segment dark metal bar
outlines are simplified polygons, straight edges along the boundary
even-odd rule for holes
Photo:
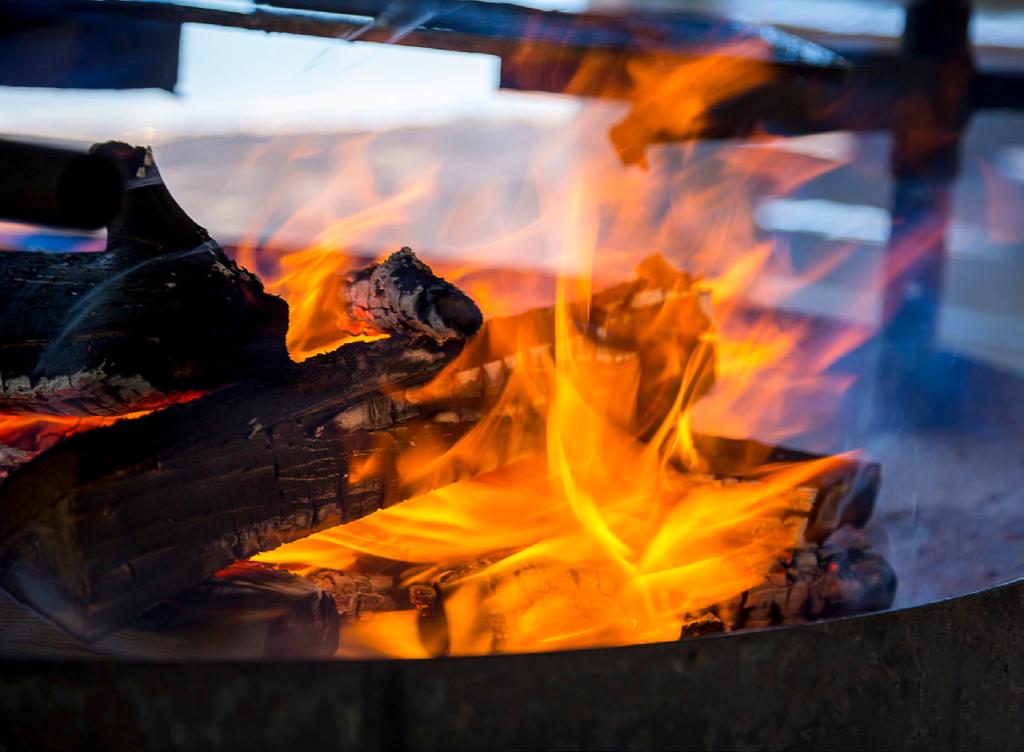
[[[106,225],[113,219],[120,205],[123,188],[121,176],[115,165],[102,157],[72,150],[0,139],[0,217],[21,222],[84,229],[97,229]]]
[[[194,4],[140,0],[9,0],[4,13],[74,15],[81,18],[121,16],[179,23],[200,23],[247,29],[374,42],[507,56],[518,52],[524,44],[578,51],[596,50],[689,55],[703,54],[727,44],[736,45],[733,54],[809,69],[834,70],[846,68],[843,59],[824,48],[773,28],[743,24],[696,13],[616,15],[546,11],[509,4],[474,1],[431,5],[438,10],[426,13],[420,0],[409,0],[409,15],[389,16],[381,12],[389,5],[369,0],[326,1],[308,0],[254,6],[248,13]]]
[[[554,44],[561,48],[652,53],[701,54],[720,50],[726,45],[758,44],[733,53],[752,57],[761,55],[770,62],[818,68],[842,68],[846,66],[839,56],[825,48],[769,26],[747,24],[692,11],[648,12],[633,9],[623,14],[546,11],[513,4],[472,0],[395,0],[391,2],[376,0],[269,0],[269,5],[297,9],[368,16],[376,20],[377,25],[402,33],[416,29],[447,32],[455,35],[534,44]]]
[[[970,116],[973,65],[968,30],[971,6],[967,0],[916,0],[908,6],[902,49],[907,58],[925,60],[935,67],[935,75],[905,93],[894,111],[892,161],[894,188],[891,229],[886,258],[879,374],[880,419],[920,425],[957,419],[957,395],[965,386],[947,364],[935,361],[935,347],[947,254],[945,235],[952,215],[952,189],[959,171],[961,136]]]

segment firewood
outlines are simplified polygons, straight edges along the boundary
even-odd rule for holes
[[[351,345],[288,368],[273,377],[237,385],[198,401],[70,438],[13,473],[0,488],[0,584],[75,634],[92,640],[135,617],[141,610],[200,581],[232,562],[352,519],[450,481],[451,477],[433,475],[402,484],[397,470],[401,457],[417,446],[451,446],[494,402],[497,392],[465,388],[439,399],[416,393],[462,348],[462,340],[437,337],[400,337]],[[492,321],[456,372],[476,368],[477,377],[494,357],[502,363],[514,354],[506,337],[516,321]],[[636,319],[632,295],[640,290],[632,286],[623,306],[607,305],[603,331],[617,337],[617,322]],[[450,307],[439,321],[454,331],[471,331],[474,317],[461,302],[454,311],[464,322],[453,327]],[[487,470],[491,457],[480,466],[463,468],[470,475]],[[516,325],[536,325],[536,315],[529,314]],[[509,451],[493,461],[510,462]],[[451,291],[433,300],[452,300]]]
[[[113,160],[125,174],[125,190],[120,210],[109,226],[107,249],[99,253],[48,254],[29,252],[0,252],[0,397],[0,412],[75,415],[121,414],[162,403],[168,393],[210,389],[288,364],[285,346],[288,313],[285,301],[266,293],[257,278],[231,261],[212,238],[183,212],[164,186],[149,150],[109,142],[93,148],[93,152]]]
[[[108,655],[192,658],[210,657],[223,658],[245,657],[264,658],[323,658],[333,656],[337,648],[340,620],[333,596],[305,578],[272,567],[251,562],[239,562],[145,612],[135,623],[100,642],[97,647]]]
[[[464,597],[463,591],[470,590],[481,609],[469,644],[461,643],[456,648],[473,652],[506,652],[527,649],[535,642],[531,633],[538,619],[557,619],[557,629],[567,633],[582,632],[602,623],[627,623],[630,619],[622,610],[619,592],[626,584],[626,578],[621,569],[606,563],[566,563],[545,558],[525,561],[512,566],[492,566],[503,558],[500,551],[489,556],[470,561],[454,562],[444,569],[423,565],[405,570],[401,578],[407,587],[408,599],[420,612],[423,627],[432,626],[442,637],[432,636],[431,650],[444,653],[449,647],[445,605],[453,598]],[[732,535],[741,538],[775,537],[780,533],[795,540],[800,539],[816,497],[815,489],[799,488],[772,492],[772,506],[775,511],[745,522],[746,529],[732,531]],[[759,481],[741,482],[694,475],[689,479],[695,489],[746,486],[754,494],[764,485]],[[715,619],[724,630],[721,620],[702,612],[689,617],[686,624],[691,633],[709,633],[716,630]],[[467,640],[464,628],[459,639]]]
[[[14,472],[0,488],[0,584],[77,635],[92,640],[136,617],[144,609],[200,581],[239,559],[364,515],[402,499],[395,464],[400,453],[418,438],[415,430],[373,430],[374,407],[395,398],[389,395],[424,383],[457,353],[461,343],[397,337],[368,343],[355,343],[297,365],[272,379],[242,383],[201,400],[72,437]],[[371,423],[352,431],[337,416],[351,416],[354,411],[369,411]],[[434,414],[430,406],[409,404],[398,421]]]
[[[346,304],[346,310],[354,321],[362,323],[367,329],[353,333],[386,333],[433,337],[440,341],[463,339],[476,333],[483,323],[482,314],[473,301],[455,286],[437,276],[406,246],[383,261],[349,272],[339,294]]]
[[[795,550],[790,558],[779,562],[764,583],[744,594],[734,603],[724,605],[720,613],[732,629],[775,626],[864,613],[890,608],[894,600],[897,582],[895,573],[883,557],[870,551],[863,545],[841,548],[826,544]]]
[[[394,577],[385,573],[346,571],[319,568],[303,574],[304,578],[331,595],[338,614],[343,620],[352,621],[367,613],[397,610],[399,606],[397,602],[399,598]]]
[[[596,624],[626,619],[615,593],[626,583],[620,570],[605,565],[573,564],[539,560],[488,571],[493,562],[483,559],[454,564],[448,569],[425,568],[425,578],[413,581],[408,587],[408,598],[419,611],[422,623],[442,635],[433,637],[432,651],[439,655],[450,648],[445,603],[464,587],[470,589],[480,606],[470,643],[459,646],[464,650],[492,652],[518,651],[531,644],[529,630],[537,618],[557,613],[558,628],[569,632],[586,630]],[[884,558],[859,544],[844,548],[832,545],[800,547],[778,560],[763,583],[729,601],[685,616],[680,636],[684,639],[732,630],[795,624],[886,609],[892,606],[896,587],[896,576]],[[466,640],[464,623],[460,632]]]
[[[323,658],[333,656],[338,646],[339,618],[332,596],[303,577],[264,565],[242,561],[147,611],[140,618],[91,645],[72,636],[0,592],[0,657],[17,658],[111,656],[134,659],[158,659]]]
[[[450,447],[497,403],[515,360],[532,354],[515,350],[522,327],[531,327],[542,350],[553,336],[554,311],[534,311],[519,317],[491,320],[457,358],[462,341],[401,337],[351,345],[291,367],[274,377],[232,387],[190,404],[73,437],[16,471],[0,489],[0,584],[76,634],[94,639],[131,619],[147,607],[207,577],[235,560],[356,518],[403,499],[502,466],[543,449],[543,431],[517,432],[518,444],[501,435],[480,457],[401,476],[398,463],[417,446]],[[586,334],[617,357],[634,357],[636,322],[651,320],[666,301],[698,311],[700,303],[688,284],[661,289],[645,279],[596,296],[589,322],[601,322]],[[698,349],[701,331],[699,318],[692,332],[679,332],[682,353]],[[648,405],[658,404],[666,382],[680,378],[681,365],[673,373],[652,383]],[[444,377],[423,388],[448,363]],[[540,420],[523,413],[517,420]],[[694,380],[706,386],[710,376]]]

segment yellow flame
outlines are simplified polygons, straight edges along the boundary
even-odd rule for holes
[[[537,220],[478,246],[478,262],[436,268],[461,282],[490,315],[517,312],[554,294],[554,310],[503,322],[491,319],[490,343],[497,351],[516,355],[489,412],[452,446],[421,447],[398,463],[402,481],[413,488],[448,484],[376,514],[259,556],[260,560],[296,566],[352,567],[362,555],[405,563],[402,584],[440,581],[449,653],[461,654],[636,643],[677,638],[687,614],[724,603],[763,580],[770,567],[799,541],[808,497],[799,489],[836,459],[765,469],[756,483],[725,482],[702,475],[709,459],[699,452],[690,427],[718,435],[777,440],[808,428],[822,414],[789,409],[802,399],[838,397],[848,382],[823,375],[826,368],[864,336],[860,330],[847,331],[809,358],[806,328],[752,304],[759,281],[778,261],[778,250],[758,234],[751,217],[754,193],[785,193],[837,165],[772,148],[772,141],[702,149],[692,145],[653,146],[662,135],[691,135],[708,125],[712,106],[768,79],[768,67],[728,50],[683,64],[653,58],[630,65],[629,114],[617,111],[609,148],[607,107],[586,108],[564,141],[545,145],[535,157],[544,165],[571,157],[572,170],[536,182],[540,213]],[[340,267],[333,249],[352,245],[335,223],[316,249],[289,262],[278,284],[298,311],[288,338],[294,355],[305,355],[343,342],[329,281]],[[416,611],[365,617],[343,629],[341,654],[413,657],[431,654]],[[543,285],[544,274],[490,272],[482,265],[540,245],[558,260],[554,285]],[[392,215],[431,185],[415,181],[357,219],[341,223],[358,234],[360,222],[397,221]],[[465,359],[455,362],[417,397],[443,400],[465,372]],[[638,279],[620,306],[600,293],[606,285],[621,279]],[[601,66],[583,65],[569,90],[593,88]],[[800,285],[811,283],[839,262],[833,260],[798,276]],[[447,233],[461,225],[463,204],[444,221]],[[705,309],[708,293],[713,301],[713,327]],[[679,274],[673,264],[700,276]]]

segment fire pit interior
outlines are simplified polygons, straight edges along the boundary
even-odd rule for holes
[[[457,4],[278,0],[264,5],[90,0],[15,1],[1,11],[3,44],[0,203],[0,657],[13,669],[3,741],[20,749],[31,736],[112,744],[155,734],[141,714],[58,735],[32,697],[46,691],[89,694],[55,667],[99,667],[114,688],[137,659],[176,672],[221,667],[229,685],[249,687],[273,660],[305,659],[325,692],[334,671],[362,672],[361,725],[348,746],[444,746],[404,727],[412,677],[518,675],[520,661],[582,661],[609,681],[649,644],[663,656],[728,656],[731,645],[767,666],[803,634],[842,635],[914,622],[915,607],[1005,584],[1024,573],[1021,441],[1024,425],[1021,83],[1024,16],[959,1],[916,0],[904,8],[865,3],[861,28],[798,11],[795,0],[740,22],[723,3],[667,8],[605,6],[552,10],[471,0]],[[645,746],[613,717],[603,737],[535,733],[528,716],[523,729],[489,741],[499,746]],[[699,740],[692,725],[649,738],[673,747],[730,746],[727,714],[708,705]],[[180,743],[231,744],[231,737],[183,730]],[[792,744],[792,722],[750,744]],[[809,739],[826,740],[844,721],[830,712]],[[146,684],[139,703],[160,703],[158,689]],[[475,745],[453,730],[452,746]]]

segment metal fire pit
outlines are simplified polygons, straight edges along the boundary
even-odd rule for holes
[[[1024,579],[995,588],[918,607],[802,626],[702,638],[677,643],[556,653],[406,661],[354,661],[251,663],[128,663],[109,661],[10,661],[3,664],[0,684],[0,741],[5,749],[336,749],[340,750],[525,749],[1018,749],[1024,734],[1024,633],[1019,626],[1024,607]]]

